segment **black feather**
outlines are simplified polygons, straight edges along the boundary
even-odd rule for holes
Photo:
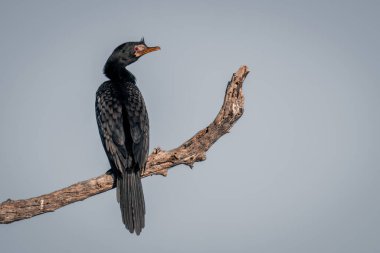
[[[140,234],[145,225],[145,206],[140,175],[144,168],[148,154],[149,142],[149,121],[144,101],[140,92],[135,84],[128,82],[123,83],[111,81],[107,81],[101,85],[97,92],[96,107],[97,121],[102,142],[108,158],[117,179],[117,188],[116,193],[120,206],[122,218],[123,222],[128,230],[132,233]]]

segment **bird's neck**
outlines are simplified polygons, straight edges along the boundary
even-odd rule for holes
[[[125,68],[127,67],[122,64],[116,62],[108,61],[104,67],[104,74],[111,80],[121,82],[119,81],[125,82],[136,83],[136,79],[132,73]]]

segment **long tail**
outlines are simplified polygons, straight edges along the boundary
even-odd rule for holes
[[[135,231],[138,236],[145,225],[145,206],[142,185],[140,176],[138,172],[128,172],[123,175],[117,177],[117,199],[120,205],[123,223],[124,223],[126,228],[132,233]]]

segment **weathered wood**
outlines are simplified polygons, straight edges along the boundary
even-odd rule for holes
[[[244,98],[242,90],[242,85],[249,72],[247,66],[241,66],[233,76],[227,86],[225,95],[224,102],[218,114],[212,123],[204,129],[201,130],[192,137],[177,148],[167,151],[156,148],[148,158],[145,171],[141,176],[161,175],[166,176],[169,168],[182,164],[193,167],[194,163],[205,160],[207,151],[218,139],[229,131],[237,120],[242,116],[244,109]],[[0,204],[0,224],[6,224],[25,219],[48,212],[52,212],[64,206],[90,197],[109,190],[115,188],[113,176],[104,173],[103,175],[84,181],[77,183],[65,188],[55,191],[51,193],[23,200],[8,200]]]

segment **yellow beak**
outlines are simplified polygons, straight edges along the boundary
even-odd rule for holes
[[[143,50],[139,52],[137,52],[136,56],[138,56],[139,57],[148,53],[149,53],[162,49],[158,46],[154,46],[156,47],[148,47]]]

